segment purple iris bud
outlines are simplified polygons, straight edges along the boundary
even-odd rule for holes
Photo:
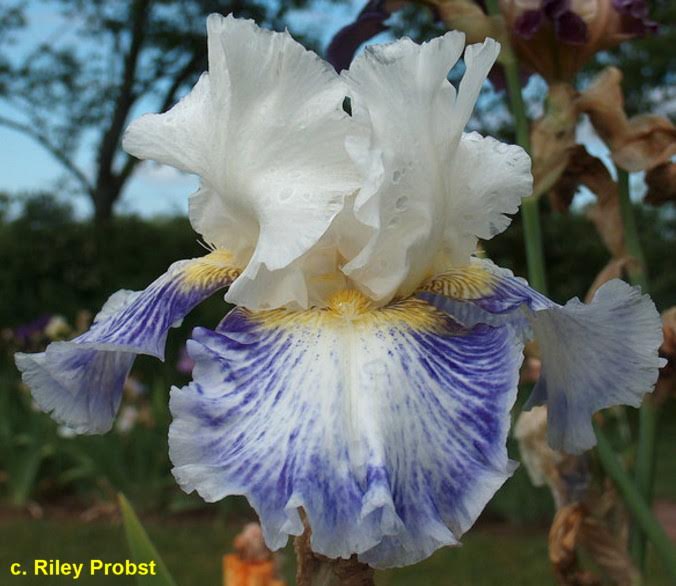
[[[327,60],[338,72],[348,68],[358,48],[366,41],[388,28],[384,23],[391,14],[387,9],[385,0],[371,0],[364,7],[354,22],[342,28],[334,37],[328,47],[326,52]]]
[[[185,344],[179,349],[178,359],[176,363],[176,370],[180,373],[186,375],[190,375],[194,367],[194,361],[189,355]]]
[[[522,13],[516,20],[514,27],[515,33],[521,37],[529,40],[535,34],[542,24],[544,19],[543,11],[539,10],[530,10]]]
[[[551,19],[555,20],[570,9],[570,0],[544,0],[543,5],[543,10],[546,16]]]
[[[44,314],[30,322],[17,326],[14,330],[14,336],[18,344],[23,345],[32,337],[42,333],[53,316],[50,314]]]
[[[648,18],[648,6],[646,0],[613,0],[613,6],[617,12],[626,17],[628,22],[624,22],[624,28],[629,32],[639,35],[657,32],[658,26],[656,22]]]
[[[563,42],[570,44],[584,44],[588,39],[588,30],[587,26],[581,17],[577,14],[571,11],[566,11],[555,20],[555,29],[557,38]]]

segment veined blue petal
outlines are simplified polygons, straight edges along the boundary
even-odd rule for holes
[[[280,311],[254,313],[235,309],[215,331],[196,329],[187,349],[195,362],[194,383],[171,392],[170,454],[178,483],[188,492],[196,490],[209,502],[234,494],[245,495],[259,514],[267,544],[275,550],[303,531],[298,509],[303,508],[312,529],[312,550],[332,558],[359,554],[360,559],[378,568],[417,563],[443,545],[453,545],[473,523],[489,499],[514,470],[505,450],[510,410],[515,397],[522,346],[509,330],[482,325],[467,330],[421,300],[409,299],[381,309],[370,309],[362,296],[353,290],[333,299],[330,309],[293,313]]]
[[[652,391],[662,362],[657,353],[662,341],[661,320],[653,302],[637,288],[615,279],[600,287],[590,304],[584,304],[575,298],[562,307],[532,289],[521,279],[487,261],[476,259],[469,267],[455,269],[432,279],[418,291],[418,296],[439,308],[467,327],[482,323],[521,332],[539,343],[542,360],[542,373],[526,406],[548,404],[548,440],[552,448],[570,453],[579,453],[596,445],[590,417],[598,410],[620,404],[639,406],[644,394]]]
[[[554,307],[532,314],[531,321],[534,335],[540,345],[543,369],[542,374],[526,406],[546,404],[555,414],[548,420],[548,441],[554,447],[560,446],[566,452],[576,453],[591,448],[596,442],[591,422],[591,415],[600,409],[621,404],[639,407],[645,393],[652,391],[664,362],[657,354],[662,341],[662,324],[654,303],[637,288],[617,279],[608,282],[599,288],[590,304],[583,304],[575,297],[563,307]]]
[[[90,330],[70,341],[50,343],[45,352],[33,354],[16,354],[15,359],[25,384],[30,387],[34,398],[38,405],[55,419],[82,433],[102,433],[109,430],[120,402],[123,385],[137,354],[147,354],[163,359],[166,337],[169,329],[180,322],[193,307],[214,292],[228,285],[239,273],[230,263],[230,255],[224,251],[215,251],[201,258],[176,262],[160,277],[142,292],[120,291],[112,295],[95,319]]]

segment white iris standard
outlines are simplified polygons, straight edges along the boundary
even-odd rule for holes
[[[122,385],[137,353],[162,357],[168,330],[202,299],[228,286],[227,300],[237,305],[214,330],[196,328],[186,346],[195,363],[192,383],[171,393],[170,454],[179,485],[213,502],[233,494],[245,495],[259,515],[267,545],[276,550],[304,530],[300,510],[311,527],[313,550],[329,557],[353,556],[378,568],[416,563],[442,546],[456,544],[514,468],[505,446],[525,340],[535,336],[542,348],[543,373],[529,404],[547,403],[551,446],[576,453],[594,445],[591,417],[596,410],[615,404],[638,405],[657,379],[662,326],[651,300],[619,280],[603,285],[589,306],[574,300],[561,307],[506,271],[472,256],[477,242],[503,231],[531,188],[530,160],[523,150],[464,130],[482,84],[500,49],[494,40],[464,48],[464,35],[453,32],[420,46],[407,39],[367,49],[342,76],[283,33],[267,32],[246,21],[214,16],[208,18],[209,68],[189,95],[167,113],[140,117],[128,130],[123,144],[131,153],[198,174],[202,182],[189,207],[193,226],[214,249],[204,257],[178,262],[142,292],[119,292],[107,303],[88,332],[71,341],[51,344],[43,354],[17,354],[17,363],[39,406],[82,433],[108,431],[120,401]],[[446,76],[464,50],[465,72],[457,92]],[[348,97],[352,114],[342,109]]]

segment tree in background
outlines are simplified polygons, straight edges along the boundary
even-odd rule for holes
[[[121,136],[135,107],[146,100],[154,111],[165,111],[177,101],[184,89],[192,86],[200,73],[207,68],[205,17],[213,12],[254,19],[259,25],[278,30],[290,27],[287,17],[290,10],[308,5],[312,0],[276,2],[236,0],[123,0],[112,2],[102,0],[35,0],[0,8],[0,98],[17,116],[0,116],[0,123],[29,137],[50,153],[66,171],[69,186],[91,198],[97,223],[106,223],[139,161],[120,150]],[[59,38],[31,46],[29,22],[31,11],[56,9],[62,13],[69,37],[77,37],[78,43],[59,44]],[[78,162],[78,151],[84,145],[96,155],[91,169],[84,169]],[[13,43],[20,43],[29,47],[19,59],[10,59],[7,50]],[[293,33],[307,45],[312,46],[315,40]]]

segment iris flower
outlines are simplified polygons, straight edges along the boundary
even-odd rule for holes
[[[169,448],[175,477],[184,491],[197,491],[207,502],[243,494],[259,515],[267,545],[275,551],[304,530],[301,509],[312,530],[313,551],[333,558],[353,556],[377,568],[413,564],[445,545],[455,545],[516,466],[507,456],[506,443],[524,341],[533,337],[541,344],[542,374],[528,405],[548,404],[549,440],[554,448],[577,453],[594,445],[591,414],[615,404],[638,405],[657,379],[661,330],[658,314],[649,298],[619,280],[602,286],[589,306],[574,300],[561,307],[528,287],[525,281],[473,254],[478,241],[502,232],[531,188],[530,159],[521,148],[464,131],[483,83],[500,50],[495,40],[465,47],[463,34],[453,31],[420,46],[407,39],[368,49],[341,75],[286,34],[262,30],[252,22],[212,15],[208,20],[209,69],[188,95],[167,113],[145,115],[130,125],[123,144],[130,153],[200,175],[200,188],[190,199],[190,222],[213,250],[204,257],[177,262],[142,292],[116,292],[104,306],[89,331],[70,341],[52,343],[43,354],[17,354],[16,361],[38,404],[58,420],[85,434],[108,431],[119,405],[123,383],[138,353],[162,358],[168,330],[205,297],[228,287],[225,300],[236,305],[215,329],[196,328],[186,346],[195,364],[191,384],[171,390]],[[466,71],[457,91],[447,80],[447,73],[464,51]],[[348,96],[352,114],[342,107]]]

